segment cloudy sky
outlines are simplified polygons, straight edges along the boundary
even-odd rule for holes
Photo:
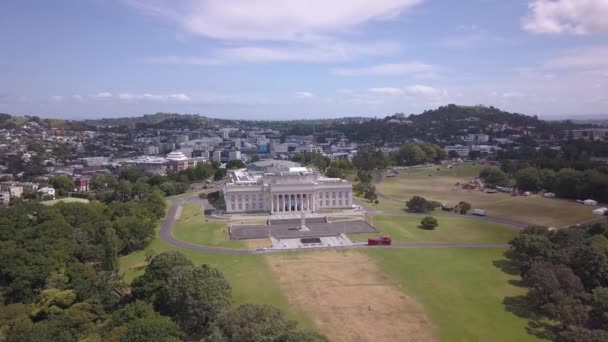
[[[0,112],[74,118],[138,115],[160,111],[195,113],[224,118],[289,119],[359,115],[382,116],[396,112],[415,113],[449,103],[494,105],[508,110],[548,117],[608,114],[608,0],[278,0],[3,0],[0,5]]]

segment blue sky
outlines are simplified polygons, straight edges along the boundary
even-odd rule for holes
[[[494,105],[507,110],[548,117],[608,114],[608,0],[331,0],[37,0],[5,0],[0,5],[0,112],[71,118],[114,117],[164,111],[201,114],[219,118],[284,119],[350,116],[385,116],[396,112],[415,113],[449,103]]]

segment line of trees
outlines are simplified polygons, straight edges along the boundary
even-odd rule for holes
[[[525,297],[521,298],[532,313],[524,313],[528,317],[537,315],[536,322],[551,319],[545,323],[550,339],[562,342],[572,342],[585,341],[598,342],[608,340],[608,224],[599,224],[552,231],[544,227],[528,227],[510,242],[511,250],[505,254],[521,274],[523,283],[529,290]],[[518,303],[512,299],[504,302]],[[554,321],[557,324],[546,324]]]

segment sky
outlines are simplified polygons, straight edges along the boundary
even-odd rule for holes
[[[192,113],[227,119],[294,119],[353,116],[384,116],[399,112],[409,114],[451,103],[467,105],[483,104],[548,119],[608,115],[608,0],[220,0],[4,0],[0,2],[0,112],[75,119],[140,115],[158,112]]]

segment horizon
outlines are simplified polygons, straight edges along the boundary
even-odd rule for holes
[[[344,117],[382,117],[401,112],[409,115],[452,103],[467,105],[481,104],[550,120],[598,120],[608,114],[608,26],[608,3],[603,0],[524,0],[507,2],[483,0],[447,4],[431,0],[335,1],[284,2],[269,0],[227,2],[186,0],[89,0],[80,2],[59,1],[30,4],[17,1],[0,4],[0,36],[6,51],[0,58],[0,71],[4,81],[0,87],[0,112],[75,120],[141,116],[157,112],[192,113],[218,119],[263,120],[334,119]]]

